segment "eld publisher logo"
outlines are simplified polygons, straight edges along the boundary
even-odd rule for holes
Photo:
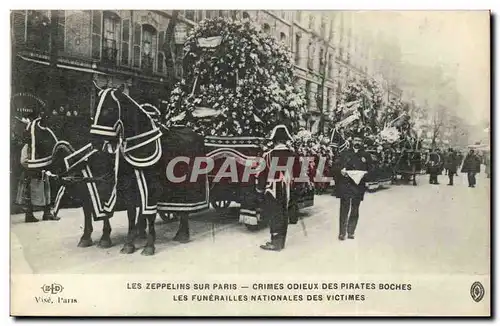
[[[475,302],[479,302],[483,299],[485,292],[485,290],[483,286],[480,282],[474,282],[471,287],[470,292],[472,298]]]
[[[55,283],[54,283],[50,285],[46,285],[44,284],[41,288],[44,293],[51,294],[57,294],[62,292],[64,288],[62,285]]]

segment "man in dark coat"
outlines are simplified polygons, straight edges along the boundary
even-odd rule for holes
[[[441,156],[439,152],[435,150],[433,150],[429,153],[427,163],[427,170],[430,176],[429,181],[430,184],[439,184],[438,179],[438,175],[440,172],[442,160]]]
[[[297,164],[298,160],[295,159],[295,153],[285,144],[293,139],[284,125],[278,125],[272,132],[270,138],[274,142],[274,147],[263,155],[266,163],[266,169],[259,174],[257,190],[263,195],[263,214],[269,218],[271,238],[270,242],[260,246],[262,250],[279,251],[284,250],[289,220],[288,211],[288,206],[290,199],[292,180],[293,176],[296,172]],[[290,171],[273,171],[270,164],[273,160],[277,161],[277,167],[286,167],[289,158],[293,158],[294,165]]]
[[[480,159],[474,151],[475,150],[471,149],[467,155],[464,160],[464,162],[462,168],[462,173],[467,173],[469,186],[470,187],[474,188],[476,184],[476,179],[475,175],[480,172],[480,167],[481,161]]]
[[[53,148],[57,140],[49,128],[41,126],[44,117],[42,112],[35,112],[28,118],[35,118],[29,122],[24,133],[24,145],[21,152],[21,163],[23,170],[15,202],[21,205],[26,205],[25,222],[27,223],[38,222],[34,215],[34,206],[39,207],[43,207],[43,214],[42,219],[46,221],[51,220],[59,220],[59,218],[54,216],[51,211],[51,202],[50,183],[43,170],[48,168],[52,162],[52,154]]]
[[[371,156],[363,150],[363,141],[360,134],[354,136],[349,148],[340,153],[335,163],[336,191],[336,197],[340,199],[339,236],[339,240],[344,241],[347,233],[348,239],[354,239],[356,229],[359,217],[359,209],[360,205],[363,200],[366,189],[366,174],[361,177],[363,171],[367,173],[372,171],[372,165]]]
[[[458,155],[455,152],[452,148],[449,148],[447,155],[445,159],[445,167],[448,172],[449,181],[448,186],[453,186],[454,177],[457,171],[457,168],[460,163]]]

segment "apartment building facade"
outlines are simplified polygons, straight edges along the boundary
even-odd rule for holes
[[[365,27],[363,15],[356,12],[330,11],[284,11],[262,10],[253,11],[209,10],[180,10],[174,31],[167,35],[167,30],[174,11],[142,10],[108,10],[104,11],[80,10],[24,10],[12,12],[13,68],[13,94],[31,94],[49,106],[52,113],[72,117],[91,116],[95,105],[95,93],[92,89],[92,80],[103,86],[121,87],[138,101],[160,105],[161,101],[168,98],[173,83],[182,76],[183,45],[189,29],[205,18],[223,17],[232,18],[249,18],[261,27],[262,31],[271,34],[285,44],[292,52],[295,63],[295,83],[305,90],[309,113],[304,125],[315,131],[322,128],[321,123],[335,107],[341,90],[350,79],[378,78],[390,96],[399,96],[389,71],[385,71],[376,63],[383,62],[384,53],[377,50],[377,39]],[[171,55],[165,51],[166,40],[173,43],[175,64],[173,70],[167,69]],[[16,109],[24,109],[22,104]]]

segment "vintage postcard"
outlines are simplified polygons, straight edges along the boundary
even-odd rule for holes
[[[491,316],[491,271],[490,25],[490,11],[176,10],[18,10],[11,10],[10,230],[11,316]]]

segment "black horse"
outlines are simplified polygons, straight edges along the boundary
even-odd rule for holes
[[[55,175],[54,180],[59,186],[53,207],[54,215],[58,216],[64,196],[70,196],[80,202],[84,215],[84,230],[77,247],[88,247],[94,244],[92,240],[93,224],[93,218],[97,221],[102,220],[103,222],[102,236],[97,245],[102,248],[108,248],[112,246],[112,242],[110,236],[112,229],[110,223],[110,219],[113,214],[104,211],[100,206],[99,189],[105,176],[103,171],[99,171],[103,166],[103,162],[107,159],[104,155],[91,148],[90,144],[77,151],[66,141],[59,141],[54,148],[53,155],[53,163],[50,168],[51,174]]]
[[[395,165],[394,174],[396,178],[397,174],[401,175],[401,179],[407,182],[412,182],[413,186],[417,186],[416,175],[419,174],[422,168],[422,157],[421,152],[410,149],[403,149]]]
[[[136,215],[129,214],[129,231],[122,253],[132,253],[136,250],[134,243],[138,230],[145,228],[146,220],[148,227],[147,242],[142,254],[147,255],[154,255],[156,235],[154,226],[157,210],[178,214],[180,221],[179,229],[173,240],[184,242],[189,241],[189,233],[188,214],[208,209],[209,205],[208,194],[208,185],[206,174],[199,175],[195,180],[191,180],[191,174],[195,157],[205,156],[204,138],[185,126],[173,127],[168,129],[158,124],[145,109],[126,94],[117,89],[110,88],[104,89],[98,88],[98,102],[90,132],[99,140],[93,142],[96,148],[100,148],[105,140],[111,152],[115,154],[113,170],[115,178],[113,187],[106,197],[109,198],[103,209],[112,212],[119,194],[120,185],[127,185],[122,188],[121,195],[127,202],[140,207]],[[179,182],[167,177],[170,162],[175,163],[174,177],[185,176],[185,182]]]

